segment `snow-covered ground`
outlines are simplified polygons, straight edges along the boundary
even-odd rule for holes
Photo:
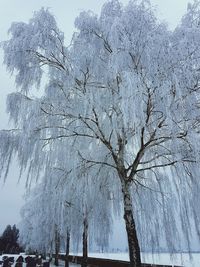
[[[170,265],[174,266],[174,265],[178,266],[189,267],[200,267],[200,253],[190,253],[192,254],[186,253],[178,253],[171,255],[168,253],[157,253],[159,254],[153,253],[155,254],[149,253],[142,253],[142,262],[145,263],[153,264]],[[117,260],[121,260],[128,261],[128,253],[89,253],[89,257],[101,258]],[[79,252],[78,255],[82,255]]]
[[[189,253],[174,254],[171,256],[167,253],[151,254],[153,253],[142,253],[142,262],[147,263],[161,264],[170,265],[175,265],[187,267],[200,267],[200,253],[195,253],[187,254]],[[126,253],[90,253],[89,255],[90,257],[105,258],[119,260],[128,260],[128,254]]]

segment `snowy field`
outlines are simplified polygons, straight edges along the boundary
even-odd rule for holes
[[[151,254],[153,253],[142,253],[142,262],[145,263],[153,264],[170,265],[174,266],[174,265],[178,266],[189,267],[200,267],[200,253],[190,253],[192,254],[185,253],[178,253],[171,255],[167,253]],[[101,258],[117,260],[121,260],[128,261],[128,254],[126,253],[89,253],[89,257]],[[77,254],[80,255],[82,254]]]
[[[190,254],[186,253],[178,254],[173,254],[173,256],[170,256],[170,254],[166,253],[153,254],[149,253],[142,253],[142,262],[147,263],[161,264],[170,265],[175,265],[187,267],[200,267],[200,253],[194,253]],[[94,257],[101,258],[105,258],[119,260],[128,260],[128,254],[126,253],[90,253],[89,256]]]

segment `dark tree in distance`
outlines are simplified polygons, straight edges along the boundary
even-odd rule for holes
[[[11,228],[11,225],[7,225],[7,226],[2,235],[0,238],[0,251],[4,252],[5,253],[11,253],[16,254],[22,251],[23,251],[22,247],[20,246],[18,242],[19,236],[19,229],[17,229],[16,225],[13,225]]]

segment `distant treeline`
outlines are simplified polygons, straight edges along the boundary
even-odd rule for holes
[[[0,251],[1,253],[5,253],[16,254],[23,251],[23,248],[19,245],[18,241],[19,235],[19,229],[16,228],[16,225],[13,225],[11,228],[11,225],[8,225],[5,229],[3,233],[0,237]]]

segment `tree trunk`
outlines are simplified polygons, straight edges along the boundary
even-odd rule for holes
[[[55,233],[55,258],[54,265],[57,266],[59,265],[59,258],[60,244],[60,236],[58,231],[56,228]]]
[[[140,247],[139,244],[138,240],[137,235],[134,218],[133,217],[133,210],[131,197],[130,190],[130,184],[126,183],[122,184],[122,189],[124,205],[124,217],[126,228],[128,240],[129,253],[130,263],[130,267],[141,267]]]
[[[84,224],[83,235],[83,241],[82,239],[83,243],[82,243],[83,245],[83,257],[81,266],[83,267],[87,267],[88,253],[88,223],[87,218],[85,218],[83,224]]]
[[[65,267],[69,267],[69,261],[68,257],[69,255],[70,241],[70,234],[68,230],[67,231],[66,246],[65,262]]]

